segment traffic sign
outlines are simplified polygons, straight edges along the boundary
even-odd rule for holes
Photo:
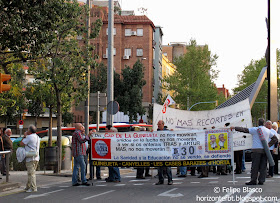
[[[19,125],[19,129],[23,129],[23,125]]]
[[[23,120],[19,120],[19,125],[23,125],[24,123],[24,121]]]

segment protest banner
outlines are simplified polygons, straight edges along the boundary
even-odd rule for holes
[[[135,167],[146,166],[194,166],[217,165],[225,165],[230,164],[229,158],[230,160],[232,157],[232,132],[227,129],[222,129],[218,130],[199,130],[167,131],[145,132],[147,131],[118,133],[94,133],[91,142],[91,148],[93,165],[108,166],[131,166]]]
[[[248,98],[233,105],[219,109],[210,110],[206,111],[192,111],[182,110],[171,108],[166,106],[164,113],[162,110],[163,106],[155,103],[153,111],[153,130],[156,131],[157,129],[157,124],[159,120],[163,120],[168,129],[179,130],[183,130],[190,129],[188,130],[198,129],[202,129],[206,130],[223,128],[233,126],[238,126],[250,128],[252,125],[251,111]],[[236,132],[233,136],[234,140],[234,151],[239,150],[250,149],[252,146],[252,136],[249,134]]]

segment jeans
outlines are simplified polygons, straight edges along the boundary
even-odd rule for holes
[[[187,173],[187,167],[185,166],[181,166],[179,167],[180,171],[181,176],[182,175],[186,175]]]
[[[35,173],[38,163],[38,161],[29,161],[31,162],[26,162],[26,165],[28,177],[28,181],[26,185],[27,190],[28,189],[37,190],[36,181],[36,177]]]
[[[81,172],[81,179],[82,183],[86,183],[87,181],[85,173],[86,163],[85,165],[84,155],[80,155],[76,157],[74,157],[74,167],[72,177],[72,185],[76,184],[77,182],[78,184],[78,170],[80,166]]]
[[[121,179],[119,169],[118,167],[108,167],[109,169],[109,175],[108,180],[113,181],[121,181]]]

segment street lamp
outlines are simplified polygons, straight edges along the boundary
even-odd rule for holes
[[[188,110],[189,112],[192,108],[193,107],[196,105],[203,103],[216,103],[216,107],[218,103],[217,99],[216,101],[203,102],[199,102],[192,105]]]

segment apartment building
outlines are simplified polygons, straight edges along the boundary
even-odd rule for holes
[[[145,68],[144,73],[144,79],[146,80],[146,84],[143,88],[143,106],[148,107],[152,103],[153,91],[153,76],[154,72],[153,63],[153,38],[155,27],[152,21],[146,16],[123,15],[114,14],[114,32],[113,30],[114,37],[114,69],[117,73],[121,74],[122,71],[126,66],[133,67],[137,60],[140,60],[143,64]],[[108,8],[94,5],[91,9],[91,22],[93,22],[98,18],[102,18],[103,24],[100,34],[98,38],[91,41],[91,42],[95,47],[94,53],[99,56],[98,62],[102,62],[107,65],[108,51]]]

